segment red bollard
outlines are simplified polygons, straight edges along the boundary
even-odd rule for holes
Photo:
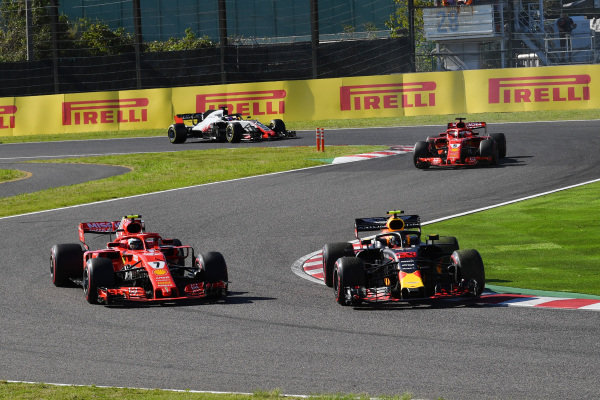
[[[324,128],[316,128],[316,143],[317,151],[325,152],[324,132]]]

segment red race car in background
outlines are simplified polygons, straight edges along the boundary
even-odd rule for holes
[[[495,133],[487,134],[487,124],[483,122],[464,122],[465,118],[457,118],[457,122],[448,123],[446,131],[434,137],[428,137],[426,141],[418,141],[414,147],[414,166],[420,169],[424,169],[434,166],[446,167],[487,165],[497,165],[500,158],[506,157],[506,141],[504,133]],[[484,135],[479,134],[480,129],[484,129]]]
[[[185,246],[177,239],[162,238],[158,233],[145,232],[145,224],[140,215],[124,216],[120,221],[86,222],[79,224],[79,238],[84,248],[79,243],[57,244],[52,247],[50,261],[50,275],[55,286],[67,286],[73,283],[83,287],[86,300],[92,304],[120,304],[128,302],[169,302],[199,299],[209,297],[218,298],[226,296],[228,287],[228,275],[226,263],[222,255],[216,251],[196,256],[191,246]],[[85,239],[86,234],[108,235],[112,239],[103,249],[91,250]]]

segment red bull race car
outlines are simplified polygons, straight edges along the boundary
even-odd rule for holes
[[[271,120],[270,124],[266,125],[257,120],[252,119],[249,115],[245,120],[241,114],[237,114],[229,115],[226,108],[218,110],[208,110],[203,113],[198,113],[178,114],[174,116],[175,123],[168,128],[168,136],[171,143],[176,144],[184,143],[189,138],[194,138],[210,140],[221,142],[237,143],[241,141],[256,141],[296,137],[296,132],[287,130],[284,122],[280,119],[275,119]]]
[[[355,233],[357,242],[327,243],[323,249],[323,273],[326,285],[334,288],[335,298],[338,303],[345,306],[369,303],[428,300],[465,296],[479,297],[485,288],[485,274],[482,258],[476,250],[460,250],[456,237],[441,237],[437,235],[431,235],[422,241],[420,217],[416,215],[404,215],[402,211],[389,211],[386,217],[359,218],[355,220]],[[368,231],[379,231],[375,236],[361,239],[358,233]]]
[[[495,133],[487,134],[487,124],[483,122],[464,122],[465,118],[457,118],[457,122],[448,123],[446,131],[434,137],[429,137],[424,141],[418,141],[415,145],[413,154],[415,168],[426,169],[431,166],[446,167],[488,165],[496,165],[500,159],[506,157],[506,139],[504,133]],[[484,129],[484,135],[479,134],[480,129]]]
[[[57,244],[52,247],[50,259],[50,273],[53,284],[59,287],[74,284],[82,286],[86,300],[92,304],[103,304],[108,305],[135,302],[152,303],[202,299],[207,297],[220,298],[227,295],[228,285],[228,275],[226,263],[222,255],[217,252],[196,255],[193,248],[181,244],[180,240],[163,238],[159,234],[145,231],[145,224],[140,215],[128,215],[118,221],[86,222],[79,224],[79,238],[82,244],[77,243]],[[92,234],[109,236],[110,240],[104,249],[92,250],[86,241],[86,234]]]

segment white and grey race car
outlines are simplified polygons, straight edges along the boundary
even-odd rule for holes
[[[224,108],[219,110],[208,110],[203,113],[177,114],[174,118],[175,123],[168,127],[168,136],[171,143],[176,144],[184,143],[189,138],[194,138],[218,141],[223,142],[237,143],[243,140],[248,141],[255,141],[296,137],[296,132],[287,130],[284,122],[280,119],[272,119],[268,126],[257,120],[252,119],[249,115],[245,120],[241,114],[228,114],[227,110]]]

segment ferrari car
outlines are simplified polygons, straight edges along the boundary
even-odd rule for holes
[[[348,242],[330,243],[323,246],[323,272],[325,283],[328,287],[333,287],[336,301],[343,306],[371,303],[432,300],[453,297],[470,296],[479,297],[485,288],[485,274],[482,258],[476,250],[459,250],[458,240],[454,237],[441,237],[437,235],[430,235],[424,241],[421,235],[421,224],[419,215],[405,215],[402,210],[389,211],[385,217],[355,218],[355,243]],[[359,232],[380,231],[373,236],[368,238],[359,238]]]
[[[175,123],[168,128],[168,136],[171,143],[176,144],[183,143],[189,138],[195,138],[212,140],[220,142],[224,142],[237,143],[241,141],[256,141],[273,139],[290,138],[296,136],[296,132],[287,130],[284,122],[280,119],[273,119],[268,126],[248,116],[245,120],[241,114],[237,114],[229,115],[226,108],[218,110],[208,110],[202,113],[198,113],[178,114],[174,116]]]
[[[500,158],[506,157],[506,139],[504,133],[495,133],[487,134],[487,124],[483,122],[465,122],[465,118],[459,117],[457,121],[448,123],[445,131],[434,137],[428,137],[426,141],[418,141],[414,147],[414,166],[420,169],[426,169],[431,166],[446,167],[489,165],[497,165]],[[484,135],[479,134],[480,129],[484,129]]]
[[[50,273],[53,284],[59,287],[73,284],[82,286],[86,300],[92,304],[123,304],[129,302],[141,302],[152,303],[202,299],[207,297],[220,298],[227,295],[228,285],[228,276],[227,267],[222,254],[215,252],[197,255],[191,246],[182,245],[180,240],[163,238],[159,234],[145,231],[145,224],[140,215],[128,215],[117,221],[89,222],[80,223],[78,229],[81,245],[77,243],[57,244],[52,247],[50,259]],[[104,249],[91,250],[86,240],[86,234],[103,235],[109,236],[109,241]]]

